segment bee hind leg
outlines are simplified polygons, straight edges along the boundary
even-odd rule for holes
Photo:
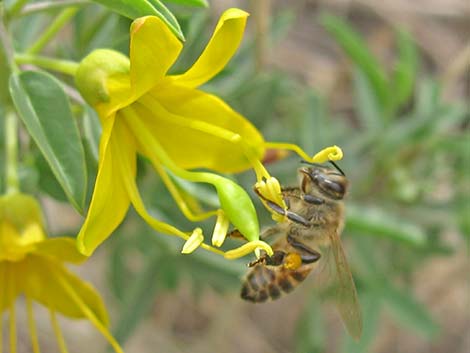
[[[313,263],[319,260],[321,256],[321,254],[317,251],[300,242],[296,240],[290,235],[288,235],[287,240],[290,245],[296,249],[299,250],[299,254],[302,261],[302,263],[306,264]]]

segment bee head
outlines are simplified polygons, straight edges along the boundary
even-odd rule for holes
[[[319,193],[323,196],[335,200],[339,200],[343,199],[347,191],[348,185],[347,179],[342,171],[334,163],[335,169],[314,165],[311,167],[303,167],[299,169],[300,179],[300,187],[302,191],[307,194],[314,194]]]

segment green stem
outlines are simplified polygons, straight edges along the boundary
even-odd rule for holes
[[[31,64],[47,69],[54,71],[60,72],[74,77],[78,68],[79,64],[73,61],[52,58],[41,56],[26,54],[15,54],[14,58],[16,63],[20,65],[23,64]]]
[[[47,44],[62,28],[76,13],[78,11],[78,7],[73,7],[71,8],[67,8],[62,11],[49,26],[44,32],[36,41],[26,52],[28,54],[36,54],[40,52]]]
[[[25,5],[21,11],[17,16],[27,16],[39,12],[43,12],[61,8],[79,5],[86,5],[91,3],[87,0],[62,0],[60,1],[42,1],[29,4]]]
[[[17,0],[8,10],[8,17],[11,18],[15,17],[21,10],[28,0]]]
[[[6,113],[5,122],[5,138],[6,160],[6,193],[9,194],[19,192],[18,162],[18,123],[17,116],[11,111]]]

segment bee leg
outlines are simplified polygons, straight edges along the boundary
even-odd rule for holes
[[[302,263],[306,264],[313,263],[319,260],[321,256],[321,254],[315,250],[300,242],[296,240],[290,235],[288,235],[287,240],[290,245],[301,252],[298,254],[300,255],[302,262]]]
[[[286,210],[277,204],[266,198],[259,192],[257,188],[254,188],[254,190],[257,194],[266,204],[273,211],[281,215],[286,217],[290,220],[294,222],[302,225],[306,227],[310,227],[311,223],[303,217],[295,213],[288,210]]]
[[[302,196],[302,200],[310,204],[316,205],[320,205],[325,203],[325,200],[321,198],[316,197],[312,195],[307,194],[303,194]]]
[[[264,253],[257,259],[253,261],[248,264],[249,267],[252,267],[258,264],[261,264],[273,266],[279,266],[283,263],[284,259],[287,254],[283,251],[275,250],[272,256],[270,256],[265,253]]]
[[[291,221],[302,225],[306,227],[310,227],[311,223],[303,217],[293,212],[284,209],[278,205],[269,200],[265,200],[266,204],[275,212],[281,215],[286,217]]]

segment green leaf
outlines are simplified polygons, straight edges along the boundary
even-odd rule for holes
[[[176,18],[164,4],[159,0],[92,0],[95,2],[99,3],[113,11],[118,13],[126,17],[133,19],[140,17],[151,15],[156,16],[166,23],[171,30],[181,41],[185,40],[179,24]]]
[[[386,283],[381,286],[381,291],[382,297],[390,310],[391,315],[393,316],[405,326],[418,332],[428,339],[435,337],[439,330],[438,326],[433,320],[423,304],[419,303],[413,296],[412,293],[403,291]]]
[[[392,109],[395,110],[399,108],[409,100],[414,90],[417,69],[418,67],[418,53],[414,42],[409,33],[402,31],[398,31],[397,36],[397,41],[399,54],[391,80],[391,91],[393,92],[392,99]]]
[[[176,4],[189,6],[200,7],[208,7],[209,5],[207,0],[167,0],[167,2],[175,3]]]
[[[10,79],[10,91],[15,105],[28,131],[36,143],[64,191],[68,199],[79,212],[83,211],[85,200],[87,181],[85,158],[77,126],[71,111],[69,101],[63,90],[59,81],[52,76],[43,72],[27,71],[21,73],[13,74]]]
[[[83,118],[83,130],[85,139],[90,152],[94,160],[98,162],[99,146],[99,142],[101,134],[102,128],[97,114],[90,106],[86,105]]]
[[[366,234],[378,237],[384,237],[410,245],[420,247],[426,245],[426,233],[418,226],[389,213],[384,210],[378,208],[350,205],[347,209],[346,226],[348,231],[352,231],[358,234]]]
[[[329,144],[332,140],[332,128],[327,128],[329,122],[324,99],[317,94],[313,90],[309,89],[306,94],[306,108],[304,113],[302,114],[300,122],[300,129],[299,133],[300,143],[304,150],[311,152],[320,150]]]
[[[354,70],[354,93],[356,102],[357,116],[361,121],[362,125],[366,130],[377,131],[377,129],[383,127],[382,123],[384,119],[382,117],[384,113],[375,93],[370,81],[367,78],[364,73],[359,67]]]
[[[129,338],[137,327],[139,323],[150,311],[153,304],[159,288],[159,282],[158,278],[161,270],[159,265],[160,259],[158,252],[150,256],[146,256],[144,267],[130,284],[125,294],[122,306],[121,315],[113,333],[116,339],[122,344]]]
[[[373,88],[378,100],[383,107],[387,107],[389,103],[391,92],[389,92],[389,86],[386,74],[382,69],[379,63],[369,50],[366,43],[354,29],[339,17],[328,15],[324,15],[321,19],[322,23],[327,30],[335,39],[345,52],[350,59],[362,70]]]
[[[42,192],[44,192],[56,200],[63,202],[67,202],[67,197],[64,192],[61,186],[58,182],[47,161],[42,154],[38,150],[35,154],[35,167],[37,168],[38,178],[38,185]]]

